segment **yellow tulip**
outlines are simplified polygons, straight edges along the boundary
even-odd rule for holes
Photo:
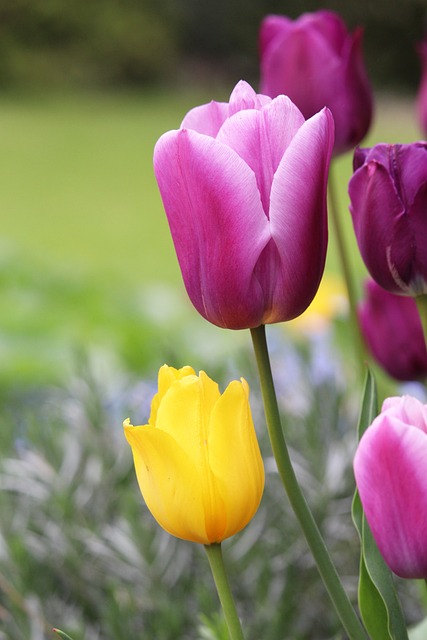
[[[197,376],[192,368],[187,366],[178,370],[165,365],[159,369],[158,392],[153,399],[148,425],[133,427],[128,419],[124,423],[125,435],[132,449],[138,483],[147,506],[158,523],[171,534],[180,538],[204,544],[218,543],[243,529],[257,511],[264,487],[264,469],[249,406],[249,387],[245,380],[231,382],[221,396],[217,384],[202,371]]]

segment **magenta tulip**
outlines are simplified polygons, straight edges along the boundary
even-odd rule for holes
[[[381,413],[368,428],[359,443],[354,462],[355,478],[366,518],[375,540],[384,559],[393,572],[404,578],[427,578],[427,405],[422,405],[417,399],[407,396],[402,398],[390,398],[385,401]]]
[[[391,377],[403,381],[408,381],[422,379],[427,377],[427,354],[423,331],[415,301],[409,297],[393,294],[380,287],[374,280],[367,280],[365,284],[365,298],[359,306],[359,318],[362,332],[370,351],[375,359]]]
[[[294,21],[284,16],[269,15],[262,21],[260,30],[261,92],[272,97],[286,93],[307,119],[326,105],[331,111],[335,121],[335,155],[345,152],[355,147],[367,133],[372,119],[372,93],[362,57],[362,29],[358,28],[353,34],[349,33],[340,17],[331,11],[323,10],[304,14]]]
[[[249,85],[241,81],[233,91],[229,103],[213,102],[191,110],[184,119],[181,129],[168,132],[159,139],[155,148],[154,167],[186,288],[192,302],[201,315],[218,326],[232,329],[253,328],[265,323],[273,323],[292,319],[304,311],[315,295],[323,272],[327,245],[326,185],[333,142],[333,118],[326,108],[307,121],[287,97],[279,96],[274,100],[256,94]]]
[[[427,34],[426,37],[418,46],[418,51],[421,63],[421,80],[417,96],[416,107],[419,122],[424,135],[427,136]]]
[[[414,296],[427,294],[427,142],[397,145],[379,144],[372,148],[356,149],[354,156],[354,173],[349,183],[350,207],[355,232],[361,254],[370,273],[380,286],[392,293]]]

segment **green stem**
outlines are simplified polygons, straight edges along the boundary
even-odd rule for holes
[[[243,632],[240,624],[225,567],[220,543],[205,546],[209,562],[225,618],[228,628],[231,640],[244,640]]]
[[[423,330],[426,347],[427,349],[427,295],[425,294],[415,297],[415,299],[420,319]]]
[[[266,340],[265,328],[263,325],[255,329],[250,329],[257,362],[269,436],[273,452],[281,479],[293,509],[305,536],[326,588],[350,640],[366,640],[367,636],[359,619],[343,587],[309,507],[302,492],[295,474],[282,430],[276,394],[275,392]]]
[[[351,325],[357,357],[361,371],[362,379],[364,379],[365,373],[365,368],[363,364],[367,359],[366,347],[360,327],[357,311],[357,298],[353,278],[352,269],[350,265],[349,254],[346,244],[345,237],[343,230],[336,192],[334,174],[331,166],[328,184],[328,197],[329,207],[328,207],[337,244],[339,258],[348,298]]]

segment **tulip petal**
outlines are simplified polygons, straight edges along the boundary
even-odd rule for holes
[[[218,133],[217,140],[234,149],[256,175],[258,187],[266,216],[269,217],[270,197],[270,191],[274,175],[285,151],[298,130],[304,124],[304,119],[301,113],[287,97],[280,96],[260,110],[253,109],[240,111],[226,121]]]
[[[281,161],[274,177],[271,191],[270,220],[271,234],[277,249],[281,265],[275,281],[274,306],[282,318],[291,319],[302,313],[311,302],[317,290],[323,272],[327,245],[327,224],[326,191],[329,164],[333,146],[333,119],[329,110],[325,109],[304,123],[293,138]],[[283,297],[283,291],[288,292]]]
[[[354,466],[357,485],[362,503],[368,522],[378,546],[387,563],[396,574],[405,578],[427,578],[427,476],[425,472],[427,465],[427,435],[419,429],[409,426],[392,416],[385,414],[379,416],[365,433],[361,440],[355,457]]]
[[[373,160],[363,166],[355,172],[349,183],[350,207],[356,237],[362,257],[371,275],[383,288],[395,293],[408,293],[411,276],[411,260],[408,260],[408,252],[413,245],[412,233],[406,221],[406,217],[403,205],[397,193],[387,169],[381,164]]]
[[[154,397],[151,404],[151,409],[149,421],[149,424],[153,426],[156,424],[158,407],[164,396],[171,385],[177,380],[179,380],[187,376],[191,375],[195,376],[195,372],[193,368],[189,366],[185,366],[179,369],[165,365],[164,365],[159,369],[158,378],[158,392]]]
[[[218,326],[236,329],[260,325],[264,307],[263,291],[253,273],[257,260],[270,238],[268,221],[263,211],[255,176],[246,163],[231,149],[211,138],[187,129],[165,133],[157,143],[154,156],[154,167],[184,280],[189,296],[199,313]]]
[[[215,481],[226,507],[227,519],[224,538],[234,535],[248,523],[255,513],[261,500],[264,484],[264,469],[248,402],[248,387],[246,381],[234,381],[230,383],[215,405],[211,418],[208,446],[209,450],[209,464],[215,477]],[[246,487],[244,492],[241,487]]]
[[[415,398],[410,396],[404,396],[402,397],[390,397],[385,400],[382,407],[382,413],[387,412],[387,415],[394,416],[406,423],[419,429],[427,434],[427,405],[425,405]]]
[[[185,128],[194,130],[198,132],[215,138],[220,128],[229,115],[229,105],[226,103],[211,101],[210,103],[195,107],[188,112],[181,123],[181,128]]]
[[[125,425],[125,435],[132,449],[137,478],[140,489],[149,510],[160,525],[171,534],[181,538],[204,544],[210,543],[204,527],[205,518],[202,487],[199,474],[193,462],[170,435],[154,427]]]

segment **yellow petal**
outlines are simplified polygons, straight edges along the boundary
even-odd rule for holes
[[[207,545],[211,542],[206,532],[204,502],[201,479],[195,466],[189,457],[169,434],[149,425],[133,427],[127,420],[124,426],[126,437],[132,449],[137,477],[140,489],[149,510],[160,525],[171,534],[180,538]]]
[[[209,463],[215,478],[216,485],[224,503],[227,516],[224,538],[231,536],[246,526],[257,510],[261,499],[264,487],[264,468],[254,427],[248,398],[249,390],[246,382],[243,378],[241,382],[235,381],[231,382],[213,409],[209,431]]]
[[[154,397],[151,404],[151,411],[149,420],[149,424],[154,426],[156,423],[158,407],[159,407],[161,401],[171,385],[176,381],[184,378],[189,375],[195,375],[195,372],[193,368],[189,366],[185,366],[179,369],[167,366],[166,364],[159,368],[158,379],[158,392]]]

